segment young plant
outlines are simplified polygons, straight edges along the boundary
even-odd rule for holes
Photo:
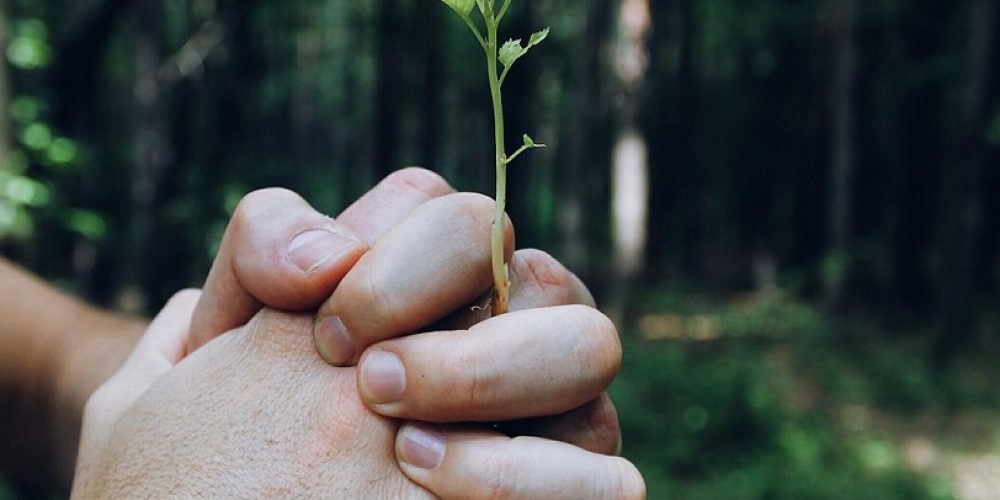
[[[510,156],[506,154],[502,92],[502,86],[514,63],[547,38],[549,28],[533,33],[525,45],[521,39],[510,39],[501,46],[498,42],[499,27],[511,4],[511,0],[442,0],[464,21],[473,34],[485,53],[488,79],[493,106],[495,141],[496,207],[491,233],[492,267],[494,281],[493,314],[500,315],[507,312],[509,305],[510,282],[508,265],[505,261],[504,234],[504,220],[506,205],[507,167],[519,156],[530,149],[541,148],[546,145],[536,143],[525,133],[522,138],[522,145]],[[482,16],[484,30],[470,16],[477,7]]]

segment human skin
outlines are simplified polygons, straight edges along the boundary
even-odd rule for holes
[[[221,333],[244,324],[265,304],[280,309],[320,309],[314,330],[320,354],[333,364],[350,364],[364,352],[382,350],[373,342],[409,335],[434,321],[437,329],[466,329],[489,315],[467,304],[488,290],[491,283],[489,231],[492,216],[483,209],[492,202],[483,196],[459,195],[439,176],[423,169],[409,168],[394,173],[333,220],[318,213],[296,194],[282,190],[267,190],[251,194],[238,207],[224,237],[193,319],[189,352]],[[537,369],[546,358],[529,356],[517,343],[504,341],[494,346],[488,338],[461,336],[450,340],[446,349],[427,349],[432,336],[418,336],[410,342],[386,343],[403,362],[455,367],[453,376],[436,378],[434,384],[411,382],[400,401],[389,405],[365,398],[371,409],[386,416],[439,422],[503,420],[511,405],[500,399],[468,402],[466,407],[456,406],[451,396],[478,383],[469,377],[476,372],[546,375]],[[615,453],[621,446],[616,410],[608,397],[602,394],[575,408],[538,417],[526,415],[505,424],[506,430],[567,441],[599,453]],[[545,252],[530,249],[517,251],[511,259],[512,311],[581,303],[592,308],[595,302],[582,282]],[[300,266],[288,256],[298,236],[320,230],[332,236]],[[563,336],[542,335],[549,343],[532,352],[556,353],[557,360],[569,360],[575,352],[565,344],[586,339],[565,331]],[[329,325],[333,316],[346,332],[358,330],[350,341],[351,360],[338,359]],[[542,378],[516,387],[530,397],[540,397],[546,388]],[[611,346],[595,345],[620,356],[616,334]],[[466,364],[456,363],[453,353],[468,352]],[[415,221],[383,239],[407,217]],[[573,376],[584,382],[591,370],[579,370]],[[507,224],[508,248],[513,248],[513,228]],[[361,363],[361,374],[374,372]],[[471,359],[477,350],[485,360]]]
[[[559,306],[525,310],[485,321],[466,331],[425,332],[377,345],[363,356],[360,369],[330,367],[315,351],[312,316],[260,311],[249,325],[219,336],[180,361],[191,346],[183,314],[198,300],[187,293],[166,309],[120,374],[99,390],[88,406],[75,496],[140,496],[168,492],[179,495],[248,496],[424,497],[430,492],[445,498],[635,498],[643,496],[642,478],[627,461],[547,439],[524,437],[510,439],[489,427],[405,425],[397,435],[397,421],[378,416],[365,407],[379,391],[379,363],[366,369],[365,359],[389,354],[404,358],[412,378],[416,396],[449,385],[451,392],[448,419],[464,419],[462,412],[496,415],[502,402],[506,418],[539,417],[583,407],[598,398],[617,369],[621,354],[613,326],[597,311],[587,306]],[[435,297],[439,301],[476,296],[483,288],[474,277],[480,265],[488,270],[489,251],[477,258],[479,213],[489,217],[490,200],[472,195],[449,195],[424,203],[398,222],[344,277],[334,296],[361,274],[358,283],[378,284],[375,271],[393,267],[402,248],[418,256],[448,246],[466,249],[473,257],[454,279],[463,284]],[[406,314],[412,288],[402,286],[383,291],[380,302]],[[536,368],[515,373],[502,370],[505,349],[537,364]],[[430,275],[442,272],[447,257],[418,268]],[[533,376],[549,381],[532,392],[521,389]],[[432,237],[446,221],[452,226],[447,242]],[[434,368],[421,362],[437,358],[444,377],[435,381]],[[190,386],[205,387],[193,397]],[[424,313],[427,322],[442,315]],[[415,404],[410,412],[428,411]]]
[[[215,318],[224,317],[222,321],[237,322],[246,319],[239,317],[255,313],[265,304],[299,310],[314,307],[339,283],[342,276],[335,276],[353,265],[327,259],[323,265],[296,276],[288,276],[283,268],[267,258],[255,260],[255,256],[268,255],[268,251],[258,252],[261,248],[247,243],[263,243],[265,251],[270,243],[288,243],[275,236],[282,236],[285,229],[300,229],[313,223],[335,224],[312,211],[316,218],[302,210],[299,214],[305,218],[292,224],[281,224],[273,231],[254,232],[253,228],[276,228],[268,224],[253,224],[254,203],[245,203],[250,208],[237,213],[232,226],[250,228],[230,247],[229,261],[225,251],[221,252],[216,267],[235,271],[220,281],[213,267],[213,275],[206,284],[206,290],[215,290],[212,295],[224,299],[200,302],[199,310],[212,317],[212,303],[218,308]],[[409,468],[411,475],[442,496],[449,496],[449,486],[465,484],[464,488],[483,484],[504,487],[503,481],[497,481],[496,464],[511,464],[510,458],[518,458],[521,463],[535,455],[530,450],[536,446],[550,454],[548,447],[553,444],[542,440],[534,442],[527,438],[507,439],[495,434],[469,433],[445,428],[448,443],[477,443],[476,447],[448,445],[448,452],[438,468],[427,471]],[[357,255],[363,255],[367,246],[375,244],[384,232],[415,206],[448,192],[450,188],[437,177],[425,171],[409,169],[392,176],[338,218],[337,223],[359,227],[361,236],[350,239],[364,240]],[[526,419],[511,427],[577,444],[588,449],[605,452],[617,446],[617,423],[613,408],[605,396],[600,396],[560,415]],[[514,256],[512,271],[520,285],[520,293],[515,295],[515,304],[520,300],[521,308],[592,301],[582,284],[550,257],[538,251],[523,251]],[[431,397],[446,386],[441,384],[410,384],[401,403],[393,409],[367,402],[372,408],[401,416],[419,417],[423,411],[429,420],[434,420],[433,405],[418,404],[421,398]],[[488,401],[472,401],[464,408],[450,408],[451,418],[436,418],[445,421],[461,418],[462,411],[488,415],[498,403]],[[464,308],[443,321],[453,327],[473,324],[483,317]],[[480,457],[466,452],[472,448],[495,456],[493,473],[486,474]],[[400,456],[406,456],[406,436],[423,427],[407,425],[401,433],[397,449]],[[522,357],[525,361],[520,365],[515,361],[499,366],[512,372],[522,369],[534,359],[530,356]],[[257,203],[257,215],[268,212],[295,215],[295,210],[269,211],[266,203]],[[467,341],[470,336],[460,336],[449,343],[470,346],[467,352],[475,351],[474,342]],[[405,343],[395,349],[409,365]],[[625,465],[617,479],[635,477]],[[554,451],[571,451],[570,456],[581,450],[567,445]],[[604,484],[612,486],[623,484],[612,475]],[[435,353],[425,351],[423,362],[433,361]],[[420,354],[419,345],[430,345],[425,341],[412,344],[415,353]],[[184,354],[198,342],[185,342]],[[269,193],[258,193],[254,198],[268,200]],[[124,320],[95,322],[111,326]],[[139,323],[125,321],[133,332]],[[451,389],[462,389],[461,378]],[[399,310],[405,312],[409,306],[403,301]],[[411,290],[409,296],[427,300]],[[459,290],[459,295],[473,293],[467,290]],[[358,224],[367,217],[371,224]],[[508,468],[507,472],[516,473],[517,468]],[[259,297],[252,292],[266,291]],[[246,238],[248,232],[258,239]],[[353,258],[350,250],[345,255]],[[388,334],[392,336],[410,332]],[[421,357],[411,357],[418,362]],[[568,481],[572,476],[562,476]],[[285,202],[290,198],[284,193]]]
[[[147,326],[146,321],[110,313],[88,306],[0,258],[0,396],[0,471],[30,487],[68,490],[72,475],[83,407],[90,394],[117,370]],[[44,484],[35,478],[47,478]]]

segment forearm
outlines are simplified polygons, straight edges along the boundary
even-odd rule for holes
[[[51,478],[53,473],[65,480],[71,470],[82,409],[89,394],[116,370],[145,327],[142,321],[124,318],[89,307],[0,258],[0,393],[0,438],[10,446],[0,447],[0,470],[17,475],[46,473]],[[43,471],[39,467],[51,467]]]

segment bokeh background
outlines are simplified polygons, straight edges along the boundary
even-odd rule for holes
[[[518,64],[504,88],[512,147],[524,131],[550,146],[512,166],[510,203],[520,245],[547,249],[585,279],[621,328],[627,357],[614,391],[625,434],[624,455],[636,462],[648,480],[651,498],[1000,498],[1000,301],[1000,70],[1000,3],[989,0],[515,0],[504,34],[517,38],[551,25],[551,38]],[[231,210],[245,192],[280,185],[298,191],[321,210],[334,215],[383,176],[404,165],[423,165],[438,171],[459,189],[492,192],[491,110],[481,54],[462,22],[437,0],[0,0],[0,249],[3,255],[99,305],[150,314],[175,290],[202,282]],[[19,498],[26,491],[0,478],[0,498]]]

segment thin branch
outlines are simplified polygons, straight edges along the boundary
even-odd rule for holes
[[[529,150],[543,148],[548,147],[544,144],[534,144],[532,145],[524,145],[516,151],[512,155],[505,159],[505,163],[509,165],[520,155],[525,152]]]
[[[500,23],[506,14],[511,4],[511,0],[505,0],[505,1],[496,19],[498,24]]]
[[[499,79],[499,82],[501,86],[502,86],[510,70],[514,63],[512,61],[510,65],[505,67]]]
[[[182,80],[200,69],[209,55],[223,42],[224,38],[223,28],[213,20],[203,24],[199,29],[181,48],[178,52],[166,60],[160,67],[157,72],[161,82],[173,83]]]

